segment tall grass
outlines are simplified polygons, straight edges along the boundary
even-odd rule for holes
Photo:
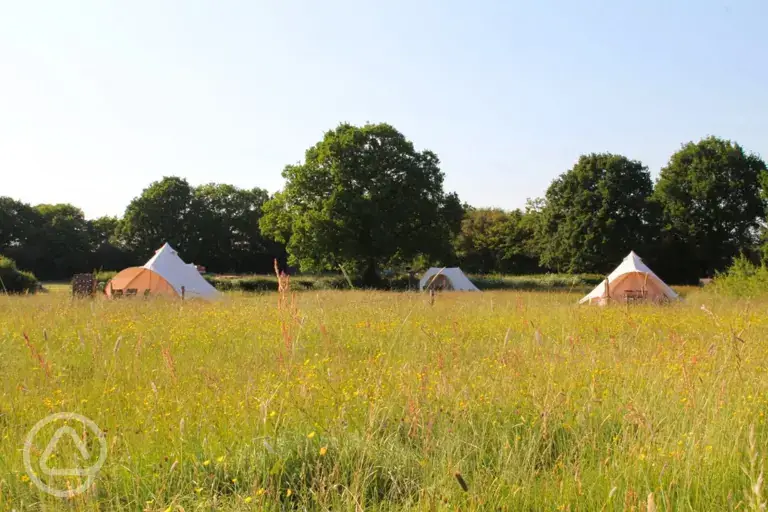
[[[278,294],[228,298],[216,304],[156,300],[74,301],[59,295],[0,298],[0,508],[22,510],[364,510],[743,510],[763,503],[762,463],[766,444],[768,301],[745,303],[693,291],[686,303],[664,307],[578,307],[576,294],[518,293],[440,294],[432,307],[424,295],[374,292],[310,292],[293,295],[285,290],[278,305]],[[41,418],[56,411],[74,411],[93,419],[105,433],[110,453],[91,491],[69,500],[49,497],[27,481],[20,451],[28,430]]]

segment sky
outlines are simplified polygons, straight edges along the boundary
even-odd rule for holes
[[[438,153],[447,188],[475,207],[523,208],[527,198],[541,197],[552,180],[569,169],[581,154],[608,151],[641,160],[655,176],[682,143],[714,135],[734,140],[750,151],[768,157],[768,38],[765,34],[768,6],[766,0],[519,1],[389,0],[385,2],[322,0],[222,1],[0,1],[0,193],[32,204],[68,202],[81,207],[88,218],[122,214],[127,204],[152,182],[171,175],[184,177],[193,185],[214,182],[277,191],[283,186],[282,168],[302,161],[305,151],[340,123],[389,122],[417,147]]]

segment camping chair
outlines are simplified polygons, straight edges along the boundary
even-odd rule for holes
[[[647,291],[643,289],[639,290],[626,290],[624,293],[624,299],[627,304],[640,302],[644,302],[647,298]]]
[[[121,289],[113,289],[111,293],[111,296],[114,298],[119,298],[123,296],[123,290]]]

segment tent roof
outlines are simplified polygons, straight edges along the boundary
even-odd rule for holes
[[[438,274],[445,275],[449,280],[456,291],[480,291],[469,279],[459,267],[442,268],[432,267],[426,272],[425,272],[420,281],[420,289],[423,290],[427,286],[434,275]]]
[[[218,295],[218,291],[202,277],[193,265],[188,265],[178,256],[177,251],[166,242],[143,267],[152,270],[167,280],[180,296],[182,285],[184,289],[184,296],[189,297],[212,298]]]
[[[607,279],[609,285],[623,275],[631,273],[638,273],[645,274],[656,281],[666,296],[670,298],[676,298],[679,296],[651,270],[634,251],[631,251],[624,259],[620,265],[610,274]],[[606,280],[603,280],[588,294],[578,302],[583,303],[595,298],[602,298],[605,292]]]

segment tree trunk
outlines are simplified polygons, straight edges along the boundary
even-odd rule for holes
[[[364,287],[369,288],[378,288],[381,284],[381,280],[378,271],[376,263],[374,260],[369,260],[365,269],[362,276],[363,282]]]

